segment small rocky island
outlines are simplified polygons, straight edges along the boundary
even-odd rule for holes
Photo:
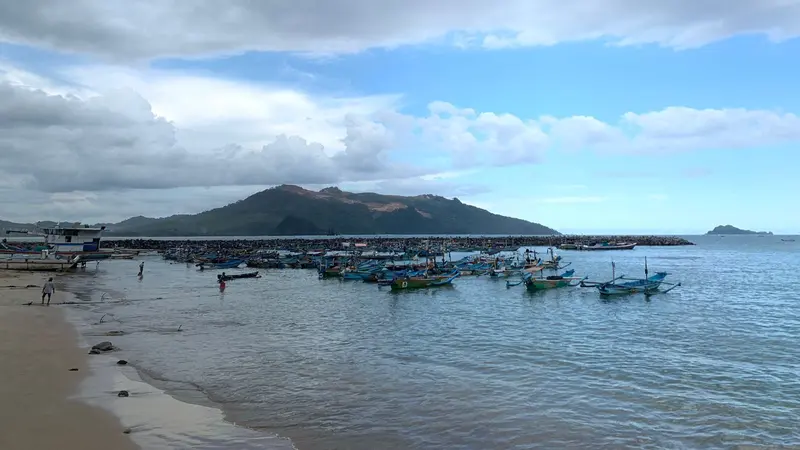
[[[772,232],[764,231],[754,231],[750,230],[740,229],[731,225],[721,225],[716,227],[712,230],[706,233],[708,235],[772,235]]]

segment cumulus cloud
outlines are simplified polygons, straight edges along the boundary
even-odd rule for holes
[[[624,0],[589,1],[579,0],[388,0],[284,1],[212,0],[177,1],[145,0],[130,2],[119,0],[41,0],[34,2],[0,2],[0,40],[30,44],[63,50],[90,53],[114,59],[148,58],[240,52],[249,50],[327,53],[356,52],[364,49],[430,42],[481,45],[488,48],[530,45],[549,45],[561,42],[605,38],[622,45],[654,43],[675,48],[695,47],[739,34],[762,34],[773,40],[794,38],[800,34],[800,3],[789,0],[692,1]]]
[[[278,135],[269,143],[259,148],[248,148],[232,144],[210,151],[196,152],[186,148],[177,140],[175,126],[167,120],[152,113],[149,103],[135,92],[122,90],[84,100],[50,94],[0,83],[0,149],[3,163],[0,171],[5,175],[23,175],[22,186],[50,192],[89,191],[127,188],[152,189],[193,186],[249,185],[291,183],[335,183],[345,180],[387,178],[398,172],[410,176],[424,171],[406,164],[385,162],[385,153],[391,149],[391,139],[379,125],[352,117],[344,126],[344,150],[332,156],[325,153],[323,144],[309,141],[299,136]]]
[[[75,92],[50,93],[40,88],[0,77],[0,147],[2,187],[23,187],[49,192],[94,191],[118,189],[165,189],[178,187],[272,185],[284,183],[313,184],[387,180],[412,180],[422,186],[426,180],[418,177],[458,169],[542,162],[551,151],[593,151],[602,153],[651,154],[719,148],[747,148],[800,141],[800,118],[794,114],[764,110],[668,108],[654,112],[625,114],[614,124],[586,116],[522,118],[506,113],[480,112],[443,102],[431,102],[428,114],[420,118],[396,111],[396,98],[313,99],[300,92],[173,74],[160,77],[147,73],[139,78],[113,68],[90,77],[77,70],[67,71],[75,83]],[[35,76],[20,76],[17,70],[15,79],[41,80]],[[163,92],[174,86],[176,94],[170,99]],[[107,81],[90,84],[99,78],[118,80],[114,85]],[[155,100],[142,96],[140,89]]]
[[[800,142],[800,118],[794,114],[769,110],[668,108],[658,111],[623,114],[618,120],[607,122],[589,116],[525,118],[502,112],[486,112],[444,102],[432,102],[423,117],[402,113],[399,96],[343,98],[316,97],[281,87],[207,78],[198,75],[98,66],[61,70],[58,81],[5,66],[0,67],[0,195],[5,202],[29,196],[44,205],[70,205],[71,211],[91,211],[123,196],[146,210],[115,205],[118,214],[168,214],[147,200],[153,196],[188,205],[172,194],[208,196],[206,187],[219,186],[239,195],[219,199],[233,201],[266,186],[286,183],[306,185],[342,185],[357,189],[399,194],[433,194],[466,197],[486,192],[486,187],[463,176],[485,167],[539,163],[567,151],[590,151],[602,154],[662,154],[722,148],[749,148]],[[685,176],[702,176],[697,170]]]

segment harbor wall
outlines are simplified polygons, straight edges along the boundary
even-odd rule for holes
[[[536,247],[557,246],[563,244],[587,244],[607,242],[628,243],[636,243],[640,246],[670,246],[695,245],[689,241],[679,236],[634,236],[630,235],[606,236],[570,235],[566,236],[380,236],[337,236],[333,237],[243,238],[210,237],[206,238],[163,238],[107,239],[103,247],[111,247],[146,250],[161,250],[188,245],[225,249],[247,249],[264,248],[303,251],[310,250],[341,250],[357,243],[371,249],[379,248],[399,250],[431,248],[464,249],[476,249],[485,250],[495,248],[516,249],[522,247]]]

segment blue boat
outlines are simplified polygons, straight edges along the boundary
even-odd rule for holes
[[[664,281],[668,274],[667,272],[658,272],[650,277],[647,265],[647,260],[645,257],[645,278],[640,279],[634,278],[626,278],[624,275],[619,277],[615,277],[615,265],[612,261],[612,280],[604,282],[581,281],[581,287],[593,287],[597,288],[600,294],[604,296],[622,295],[638,293],[653,294],[660,291],[662,285],[671,286],[662,293],[668,292],[677,287],[681,286],[681,283],[668,283]]]

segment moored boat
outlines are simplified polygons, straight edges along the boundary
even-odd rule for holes
[[[440,276],[407,277],[394,279],[390,285],[392,290],[418,289],[444,286],[453,284],[451,282],[461,274],[457,271],[451,274]]]
[[[239,274],[221,274],[217,275],[218,281],[225,281],[237,279],[254,278],[260,278],[259,271],[254,271],[256,272],[251,272]]]
[[[201,262],[196,265],[200,270],[219,269],[228,269],[237,268],[245,262],[244,260],[240,259],[230,259],[232,260],[227,260],[212,262]]]
[[[32,248],[14,247],[11,243],[4,239],[0,247],[0,255],[11,258],[21,257],[31,259],[36,257],[45,258],[55,257],[70,260],[77,256],[81,256],[81,262],[105,260],[111,257],[115,253],[110,249],[101,249],[101,237],[106,228],[105,226],[97,227],[92,227],[76,224],[71,227],[58,226],[38,228],[34,231],[22,230],[7,230],[5,234],[20,234],[36,236],[44,240],[43,245],[37,245]]]
[[[600,294],[604,296],[623,295],[627,294],[642,293],[649,295],[659,292],[666,293],[677,287],[681,286],[681,282],[675,283],[668,283],[664,281],[668,273],[666,272],[658,272],[650,277],[646,259],[645,257],[645,278],[628,278],[624,276],[615,277],[615,263],[612,261],[612,279],[604,282],[581,281],[580,285],[583,287],[593,287],[597,288]],[[666,290],[660,291],[661,286],[669,286]]]
[[[597,243],[589,245],[584,245],[580,246],[580,250],[587,250],[591,251],[604,250],[630,250],[634,249],[637,243],[614,243],[604,242],[602,243]]]

